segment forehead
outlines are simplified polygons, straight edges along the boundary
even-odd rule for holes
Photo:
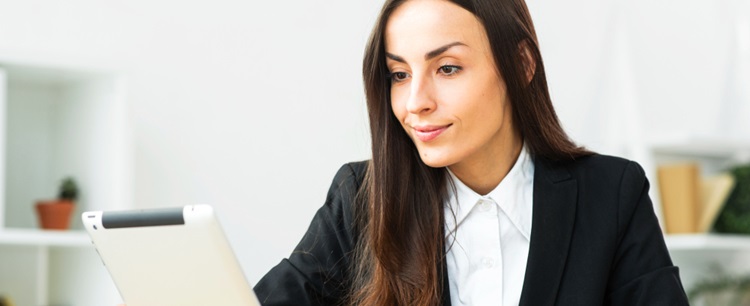
[[[385,32],[385,45],[387,52],[406,55],[411,52],[421,52],[450,43],[458,41],[467,45],[471,48],[477,48],[488,44],[486,34],[482,25],[472,13],[453,3],[443,0],[409,0],[397,7],[387,21]]]

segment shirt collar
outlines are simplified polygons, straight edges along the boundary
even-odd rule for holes
[[[517,229],[530,241],[530,236],[533,206],[533,183],[534,165],[524,145],[512,168],[498,186],[484,196],[477,193],[464,184],[449,170],[450,179],[448,183],[448,189],[449,199],[445,209],[455,214],[455,220],[447,213],[446,222],[449,230],[455,229],[456,225],[460,225],[473,209],[478,202],[483,199],[489,199],[496,203],[499,207],[508,217]]]

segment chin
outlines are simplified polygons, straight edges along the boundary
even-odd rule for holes
[[[446,167],[454,163],[450,157],[452,156],[445,156],[448,154],[440,154],[440,152],[429,152],[419,151],[420,157],[423,163],[430,167],[435,168],[439,168]]]

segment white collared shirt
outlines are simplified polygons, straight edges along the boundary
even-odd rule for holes
[[[529,249],[533,207],[533,187],[534,165],[524,146],[510,171],[497,187],[488,194],[483,196],[478,194],[466,186],[451,172],[448,189],[450,197],[445,206],[447,262],[451,301],[453,306],[470,305],[491,305],[514,306],[519,305]],[[454,184],[456,189],[454,194],[450,182]]]

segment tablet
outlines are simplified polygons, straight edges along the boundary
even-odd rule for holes
[[[97,251],[125,302],[129,306],[172,306],[241,305],[260,306],[233,252],[211,207],[207,205],[191,205],[186,207],[124,211],[91,211],[82,213],[83,223]]]

